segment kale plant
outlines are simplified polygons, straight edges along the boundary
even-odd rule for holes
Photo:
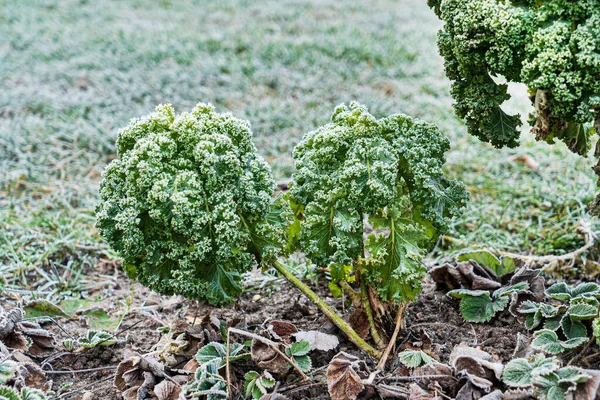
[[[307,134],[294,151],[297,171],[290,196],[274,196],[275,184],[269,167],[259,155],[252,141],[249,123],[227,114],[217,114],[212,106],[200,104],[190,113],[175,115],[171,106],[160,106],[149,116],[134,120],[118,133],[117,148],[119,158],[110,163],[103,176],[97,213],[99,232],[121,256],[128,276],[159,292],[206,300],[213,304],[231,301],[240,293],[242,273],[258,265],[274,267],[305,294],[359,347],[378,359],[382,353],[367,343],[315,293],[291,273],[277,258],[297,249],[301,250],[317,265],[329,268],[335,284],[350,290],[370,312],[374,305],[404,306],[418,294],[425,271],[420,259],[447,227],[450,218],[460,211],[467,197],[465,188],[461,183],[444,178],[442,169],[449,142],[435,126],[400,115],[377,119],[357,103],[336,108],[331,123]],[[373,337],[378,337],[380,328],[370,318]],[[360,282],[360,292],[349,287],[352,282]]]
[[[267,220],[273,204],[272,196],[275,185],[270,168],[260,156],[251,140],[252,133],[248,122],[229,115],[216,113],[212,105],[200,104],[190,113],[175,114],[169,105],[157,107],[155,112],[141,119],[134,119],[118,133],[117,150],[119,158],[111,162],[104,173],[100,189],[100,201],[97,207],[97,227],[100,233],[122,257],[126,275],[162,294],[179,294],[189,298],[205,299],[214,304],[232,301],[241,291],[241,274],[249,270],[264,257],[275,254],[283,245],[278,242],[283,235],[278,224],[269,224]]]
[[[524,83],[528,88],[535,111],[530,119],[536,139],[553,143],[557,139],[563,141],[571,151],[585,157],[591,147],[591,135],[600,131],[600,0],[427,0],[429,4],[445,24],[438,38],[439,51],[445,60],[446,75],[452,80],[452,95],[456,102],[455,109],[459,117],[464,119],[471,134],[498,147],[518,145],[521,124],[519,115],[509,115],[500,108],[509,97],[506,83],[501,83],[502,78],[509,82]],[[600,194],[592,208],[593,213],[600,214]],[[600,146],[597,146],[595,156],[600,158]],[[594,168],[600,177],[600,164]]]
[[[450,218],[459,212],[468,198],[462,183],[445,178],[443,172],[444,154],[449,148],[449,143],[436,126],[399,114],[378,120],[359,104],[351,103],[349,107],[343,105],[336,108],[332,117],[332,122],[306,135],[293,151],[297,169],[291,191],[297,214],[301,218],[300,244],[307,257],[318,266],[329,267],[333,284],[341,287],[366,310],[371,326],[371,333],[376,342],[380,342],[380,334],[374,320],[373,310],[381,309],[378,303],[405,304],[414,299],[420,291],[425,269],[421,262],[423,255],[446,229]],[[359,282],[360,290],[356,291],[349,286],[353,282]]]

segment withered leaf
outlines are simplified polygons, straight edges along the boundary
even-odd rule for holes
[[[495,379],[500,381],[504,365],[493,361],[493,357],[488,353],[482,350],[470,347],[463,343],[461,343],[455,347],[450,356],[450,365],[458,371],[464,371],[473,376],[489,379]]]
[[[310,349],[313,350],[327,351],[332,350],[338,347],[339,343],[339,339],[335,336],[330,334],[323,333],[318,331],[301,331],[294,334],[294,336],[298,342],[304,340],[310,343]]]
[[[437,398],[438,396],[434,393],[427,392],[418,385],[414,383],[410,385],[409,390],[409,399],[414,400],[432,400]]]
[[[277,393],[273,394],[267,393],[260,398],[260,400],[289,400],[289,398],[287,396],[280,394]]]
[[[360,377],[354,368],[359,359],[354,356],[344,352],[340,352],[331,360],[327,369],[327,380],[328,392],[333,400],[350,400],[355,399],[364,388],[364,386]]]
[[[592,377],[584,382],[578,385],[574,395],[574,400],[594,400],[600,397],[600,371],[587,369],[582,371],[584,373]]]
[[[181,387],[179,387],[172,382],[164,380],[158,384],[154,387],[154,393],[158,400],[178,400],[179,396],[181,392]]]
[[[368,320],[368,316],[365,310],[361,308],[357,308],[352,311],[348,321],[350,325],[363,340],[368,336],[370,328]]]
[[[298,331],[295,325],[289,322],[280,320],[273,320],[268,322],[268,331],[275,339],[284,341],[289,343],[291,336]]]
[[[283,374],[287,372],[290,367],[289,363],[271,347],[257,340],[253,339],[251,347],[251,357],[256,366],[275,374]]]

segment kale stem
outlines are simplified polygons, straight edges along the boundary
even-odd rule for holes
[[[360,291],[363,302],[363,306],[367,315],[371,333],[373,340],[378,348],[382,348],[385,344],[375,324],[372,307],[369,299],[368,290],[367,286],[363,279],[359,275],[361,291]]]
[[[374,348],[362,339],[350,325],[349,325],[330,307],[313,291],[305,284],[301,281],[282,264],[276,259],[272,264],[275,269],[279,272],[291,283],[295,286],[313,302],[319,309],[324,314],[341,330],[346,334],[350,341],[363,351],[376,359],[380,358],[382,354],[380,351]]]
[[[339,286],[345,291],[343,292],[347,294],[351,301],[353,306],[359,308],[361,307],[363,303],[363,299],[362,298],[361,293],[355,290],[349,285],[347,281],[339,281]]]
[[[405,329],[404,317],[404,313],[408,307],[408,304],[401,303],[398,309],[396,318],[396,322],[394,331],[389,343],[384,352],[377,365],[377,370],[383,370],[384,368],[390,353],[395,344],[397,336],[400,329]]]

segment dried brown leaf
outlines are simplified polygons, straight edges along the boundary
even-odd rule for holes
[[[179,396],[181,392],[181,387],[179,387],[172,382],[164,380],[158,384],[154,388],[154,393],[158,400],[178,400]]]
[[[376,387],[377,392],[381,398],[388,399],[407,399],[409,392],[403,388],[398,386],[393,385],[381,384],[377,384]]]
[[[262,400],[288,400],[290,399],[286,396],[278,393],[272,394],[269,393],[264,395],[259,399]]]
[[[500,381],[502,373],[504,367],[502,363],[495,362],[490,354],[482,350],[470,347],[462,342],[454,348],[450,356],[450,365],[458,371],[464,371],[473,376],[489,379],[495,379]]]
[[[357,308],[352,311],[348,321],[350,325],[363,340],[368,336],[370,329],[368,320],[368,316],[365,310],[361,308]]]
[[[585,382],[578,385],[576,390],[574,394],[574,400],[594,400],[600,397],[600,391],[599,393],[600,383],[600,371],[596,370],[583,370],[582,372],[587,374],[592,377]]]
[[[20,363],[20,374],[24,381],[25,386],[31,387],[37,389],[47,392],[50,388],[46,376],[44,372],[40,367],[33,363]]]
[[[287,372],[290,367],[289,363],[272,348],[264,343],[253,339],[251,347],[251,356],[254,363],[260,368],[275,374],[283,374]]]
[[[430,400],[437,399],[438,397],[435,393],[431,393],[426,391],[423,389],[418,385],[414,383],[410,385],[409,390],[409,399],[414,400]]]
[[[358,362],[359,358],[344,352],[339,352],[331,361],[327,369],[327,380],[328,392],[333,400],[350,400],[355,399],[364,388],[361,378],[354,369],[354,365]]]
[[[298,331],[295,325],[289,322],[280,320],[273,320],[268,322],[268,331],[275,339],[285,341],[289,343],[292,335]]]
[[[122,392],[129,387],[133,386],[138,380],[140,380],[139,384],[141,384],[141,372],[138,378],[134,378],[133,374],[138,372],[140,370],[133,365],[133,359],[128,359],[123,361],[118,365],[114,381],[114,384],[117,389]]]
[[[532,390],[533,389],[511,389],[504,392],[503,396],[503,400],[529,400],[534,398],[534,394]]]

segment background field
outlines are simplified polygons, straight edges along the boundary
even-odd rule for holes
[[[453,116],[449,87],[435,43],[440,23],[422,0],[337,1],[329,0],[210,1],[206,0],[50,1],[0,0],[0,95],[0,275],[7,275],[13,284],[28,287],[28,271],[50,265],[58,276],[112,255],[93,228],[98,183],[104,166],[115,157],[114,143],[117,131],[131,118],[148,113],[159,103],[172,103],[179,111],[188,110],[198,102],[212,102],[219,109],[251,121],[259,150],[270,162],[277,178],[289,177],[293,170],[291,151],[303,133],[325,123],[336,104],[357,100],[367,105],[378,117],[401,111],[437,124],[451,138],[452,151],[448,156],[448,173],[466,182],[473,197],[466,213],[456,223],[443,244],[451,253],[469,247],[486,247],[523,253],[560,254],[582,246],[583,239],[576,229],[581,220],[588,220],[584,207],[593,199],[595,187],[590,161],[570,154],[564,147],[535,143],[529,132],[522,135],[524,145],[517,149],[496,150],[468,136],[462,123]],[[515,87],[516,97],[509,108],[515,110],[529,107],[523,88]],[[600,232],[600,226],[593,220],[595,232]]]

